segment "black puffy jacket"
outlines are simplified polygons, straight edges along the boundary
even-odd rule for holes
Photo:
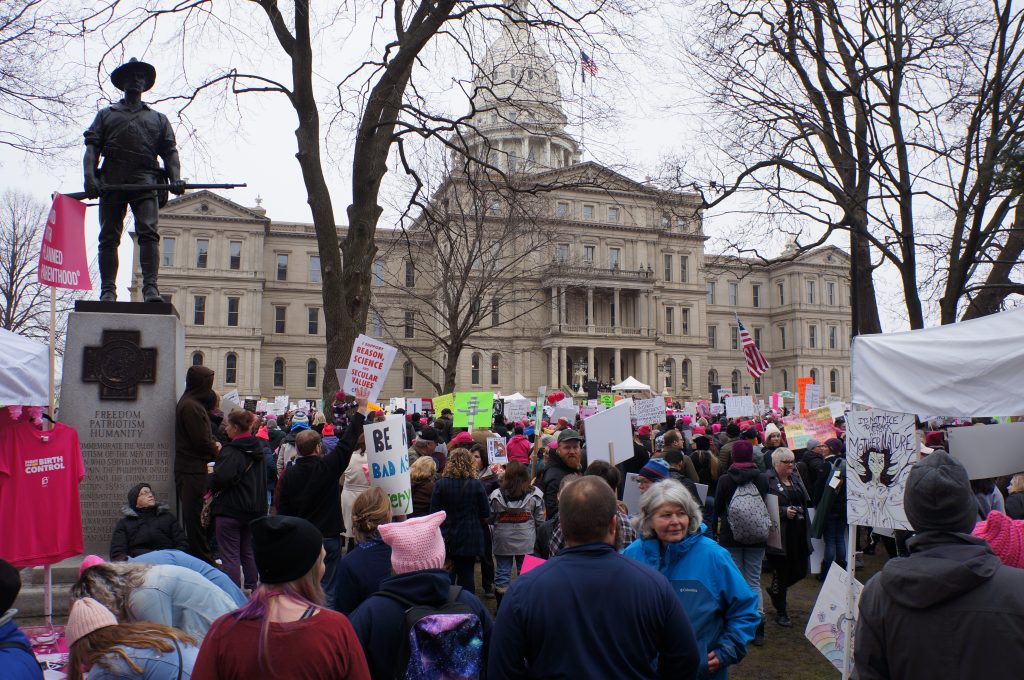
[[[215,494],[211,509],[212,516],[223,516],[243,520],[249,520],[267,514],[267,474],[262,445],[256,437],[250,435],[232,441],[223,447],[217,458],[213,473],[210,478],[210,488]]]
[[[150,508],[138,508],[136,504],[139,493],[145,487],[153,488],[148,484],[140,482],[129,491],[127,500],[122,509],[123,518],[119,520],[114,529],[111,540],[110,555],[111,560],[122,560],[158,550],[169,549],[186,550],[188,543],[182,528],[166,504],[160,503]]]

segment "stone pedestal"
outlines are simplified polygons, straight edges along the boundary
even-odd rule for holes
[[[112,531],[131,487],[140,482],[150,483],[158,500],[176,511],[173,472],[175,405],[184,388],[184,329],[170,303],[108,303],[80,301],[69,317],[60,396],[59,420],[78,430],[86,471],[81,488],[81,504],[86,552],[107,555]]]

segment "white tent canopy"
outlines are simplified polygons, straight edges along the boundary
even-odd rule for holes
[[[49,353],[48,346],[29,339],[7,330],[0,329],[0,405],[43,406],[49,404]]]
[[[511,395],[502,397],[500,398],[504,401],[524,400],[528,398],[518,392]]]
[[[623,382],[612,386],[612,391],[651,391],[651,386],[642,383],[632,376],[628,376]]]
[[[925,416],[933,415],[966,417],[1024,415],[1024,308],[959,323],[907,332],[858,336],[854,340],[851,353],[852,401],[882,409]]]

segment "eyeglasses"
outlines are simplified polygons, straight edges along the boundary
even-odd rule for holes
[[[784,460],[780,461],[780,463],[790,465],[795,465],[795,459],[787,459],[789,460]]]

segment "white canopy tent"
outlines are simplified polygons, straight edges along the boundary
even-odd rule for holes
[[[970,417],[1008,415],[1024,415],[1024,308],[959,323],[906,332],[857,336],[854,340],[851,353],[852,401],[877,408],[922,416],[947,416]]]
[[[528,398],[518,392],[511,395],[507,396],[500,397],[503,401],[526,400]]]
[[[612,391],[651,391],[651,387],[641,382],[632,376],[629,376],[622,382],[612,386]]]
[[[44,406],[49,404],[49,351],[48,346],[7,330],[0,329],[0,405]]]

